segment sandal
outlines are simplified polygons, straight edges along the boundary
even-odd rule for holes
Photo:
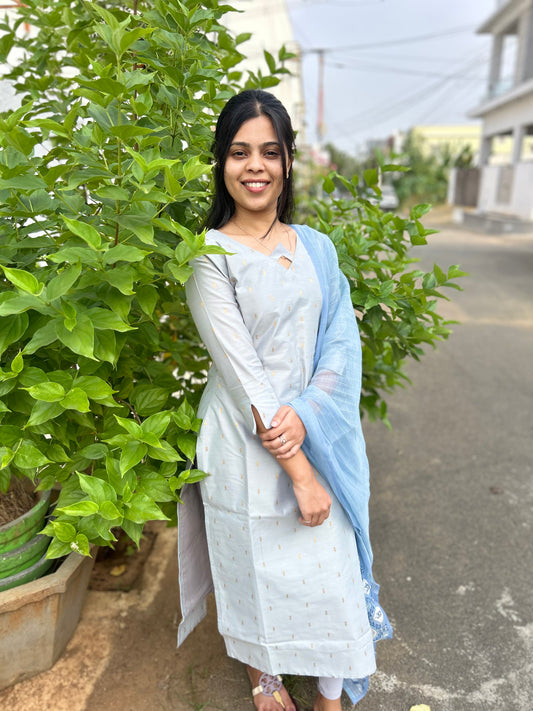
[[[281,696],[280,692],[282,685],[282,678],[279,674],[274,676],[263,672],[259,680],[259,685],[252,689],[252,697],[261,694],[268,696],[272,696],[280,706],[284,709],[286,708]],[[292,700],[297,710],[298,708],[294,700]]]

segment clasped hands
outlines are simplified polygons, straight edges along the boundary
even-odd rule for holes
[[[287,405],[284,405],[279,408],[272,421],[270,429],[266,430],[259,435],[262,441],[263,446],[275,457],[280,460],[289,459],[299,450],[306,436],[306,429],[302,421],[293,408]]]
[[[312,467],[303,453],[298,453],[306,435],[306,428],[296,412],[289,405],[283,405],[278,411],[271,422],[271,428],[259,434],[263,445],[272,455],[282,462],[282,466],[286,469],[293,482],[293,488],[300,510],[301,515],[298,521],[303,525],[311,527],[320,526],[329,516],[331,504],[331,497],[318,480]],[[289,465],[289,460],[295,458]]]

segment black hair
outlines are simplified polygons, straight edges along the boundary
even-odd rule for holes
[[[217,122],[212,150],[215,162],[213,174],[214,178],[214,199],[206,221],[206,227],[217,229],[225,225],[235,212],[235,204],[225,185],[224,176],[225,161],[234,138],[243,123],[250,119],[265,115],[271,120],[281,151],[283,175],[283,185],[277,206],[277,219],[285,223],[290,222],[294,205],[292,162],[295,150],[294,141],[294,133],[289,115],[282,103],[270,93],[260,90],[245,90],[233,96],[227,103],[221,112]]]

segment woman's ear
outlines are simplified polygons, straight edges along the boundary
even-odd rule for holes
[[[290,174],[290,170],[291,170],[293,164],[293,160],[291,159],[288,163],[287,168],[287,172],[286,179],[288,179]]]

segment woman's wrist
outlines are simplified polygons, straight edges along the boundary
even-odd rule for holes
[[[291,479],[294,486],[302,486],[311,482],[315,477],[314,471],[310,463],[304,453],[300,450],[290,459],[279,461]]]

